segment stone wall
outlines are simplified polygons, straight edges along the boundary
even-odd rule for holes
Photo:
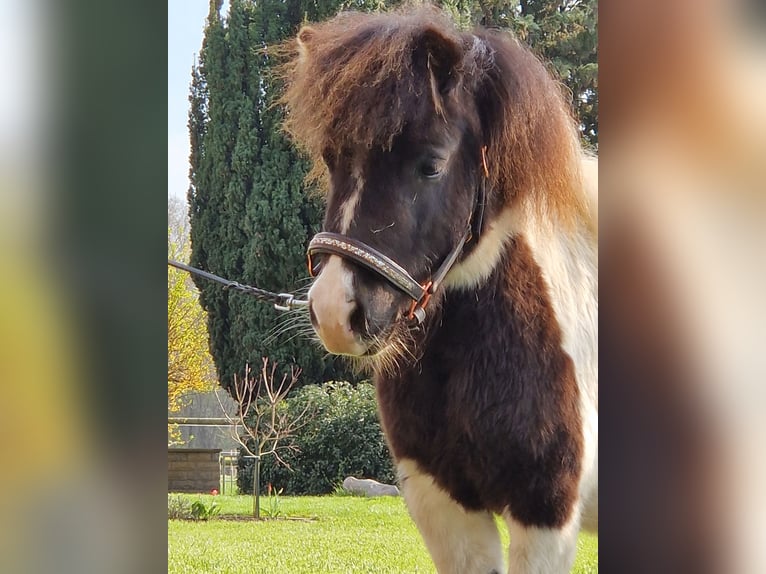
[[[208,493],[213,489],[219,490],[220,486],[219,449],[202,449],[168,448],[168,492]]]

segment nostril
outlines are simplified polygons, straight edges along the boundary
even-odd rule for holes
[[[361,304],[357,301],[349,317],[349,328],[355,333],[367,335],[367,322],[364,310]]]

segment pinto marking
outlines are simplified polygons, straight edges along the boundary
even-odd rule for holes
[[[337,354],[360,355],[366,351],[366,345],[349,329],[349,318],[356,308],[356,300],[354,294],[353,277],[346,264],[339,256],[330,255],[323,265],[323,269],[316,281],[312,285],[307,296],[316,303],[311,314],[312,324],[329,351]],[[321,322],[317,320],[318,315],[324,318]]]
[[[364,185],[364,178],[362,172],[355,164],[352,170],[352,179],[354,186],[350,195],[340,208],[340,220],[339,225],[340,233],[347,234],[354,220],[354,216],[361,199],[361,196]]]
[[[595,295],[598,289],[597,245],[586,233],[572,234],[558,230],[549,222],[537,218],[527,224],[524,234],[539,265],[551,296],[551,302],[562,331],[562,348],[573,359],[580,397],[580,414],[583,424],[584,447],[583,466],[590,471],[583,476],[580,489],[581,495],[588,504],[584,512],[588,519],[588,525],[592,530],[597,517],[597,494],[598,475],[597,468],[598,406],[598,346],[592,343],[598,340],[598,321]]]
[[[483,283],[497,266],[503,254],[509,240],[514,233],[514,223],[517,218],[516,212],[510,208],[504,210],[497,218],[487,224],[487,228],[482,234],[478,244],[468,257],[458,262],[446,277],[444,283],[446,289],[462,289],[467,290],[475,287]]]
[[[398,473],[403,495],[413,520],[417,523],[426,545],[440,574],[460,574],[468,572],[497,573],[504,571],[501,543],[493,515],[486,511],[468,511],[456,502],[441,488],[434,481],[433,477],[421,471],[416,462],[410,459],[401,459],[398,464]]]
[[[531,527],[519,523],[507,513],[502,514],[507,524],[510,538],[509,551],[509,573],[540,574],[545,574],[568,571],[575,558],[576,544],[578,532],[578,522],[575,517],[561,529],[554,529]]]

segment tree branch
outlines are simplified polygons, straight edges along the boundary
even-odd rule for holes
[[[292,365],[289,374],[285,373],[277,385],[275,381],[277,377],[277,363],[269,364],[269,359],[264,357],[258,378],[252,377],[249,365],[245,366],[244,377],[240,380],[235,374],[233,388],[233,397],[237,404],[237,413],[234,417],[227,412],[216,388],[216,397],[227,421],[231,424],[233,438],[252,456],[274,456],[278,462],[289,469],[290,465],[280,456],[280,451],[297,451],[297,446],[286,441],[294,436],[311,421],[313,410],[310,402],[296,415],[292,415],[282,404],[299,379],[302,370]],[[239,427],[245,428],[246,437],[238,431]],[[248,444],[250,440],[255,446],[255,453]]]

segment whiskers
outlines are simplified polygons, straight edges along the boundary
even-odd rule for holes
[[[290,342],[297,338],[311,339],[317,341],[319,341],[311,324],[308,307],[295,307],[282,313],[274,327],[269,331],[263,341],[264,345],[270,345],[274,343],[281,344],[285,344]],[[309,285],[305,284],[300,289],[296,290],[296,297],[302,298],[306,298],[309,287]],[[308,278],[304,283],[308,283],[312,279]]]
[[[364,337],[369,346],[369,354],[362,356],[343,356],[357,374],[368,374],[372,372],[385,376],[395,376],[405,368],[417,362],[420,358],[415,333],[404,320],[396,322],[382,334]],[[286,344],[297,338],[312,341],[323,349],[323,344],[312,326],[308,307],[296,307],[282,313],[274,327],[269,331],[263,341],[265,345]],[[296,297],[306,298],[310,287],[311,278],[307,278],[302,288],[296,290]],[[325,358],[333,355],[327,353]]]
[[[413,365],[419,358],[416,353],[416,343],[412,330],[402,322],[397,322],[393,327],[392,331],[382,336],[373,336],[370,346],[375,352],[369,355],[361,357],[355,357],[353,362],[356,370],[363,371],[371,371],[384,376],[396,376],[403,368]]]

